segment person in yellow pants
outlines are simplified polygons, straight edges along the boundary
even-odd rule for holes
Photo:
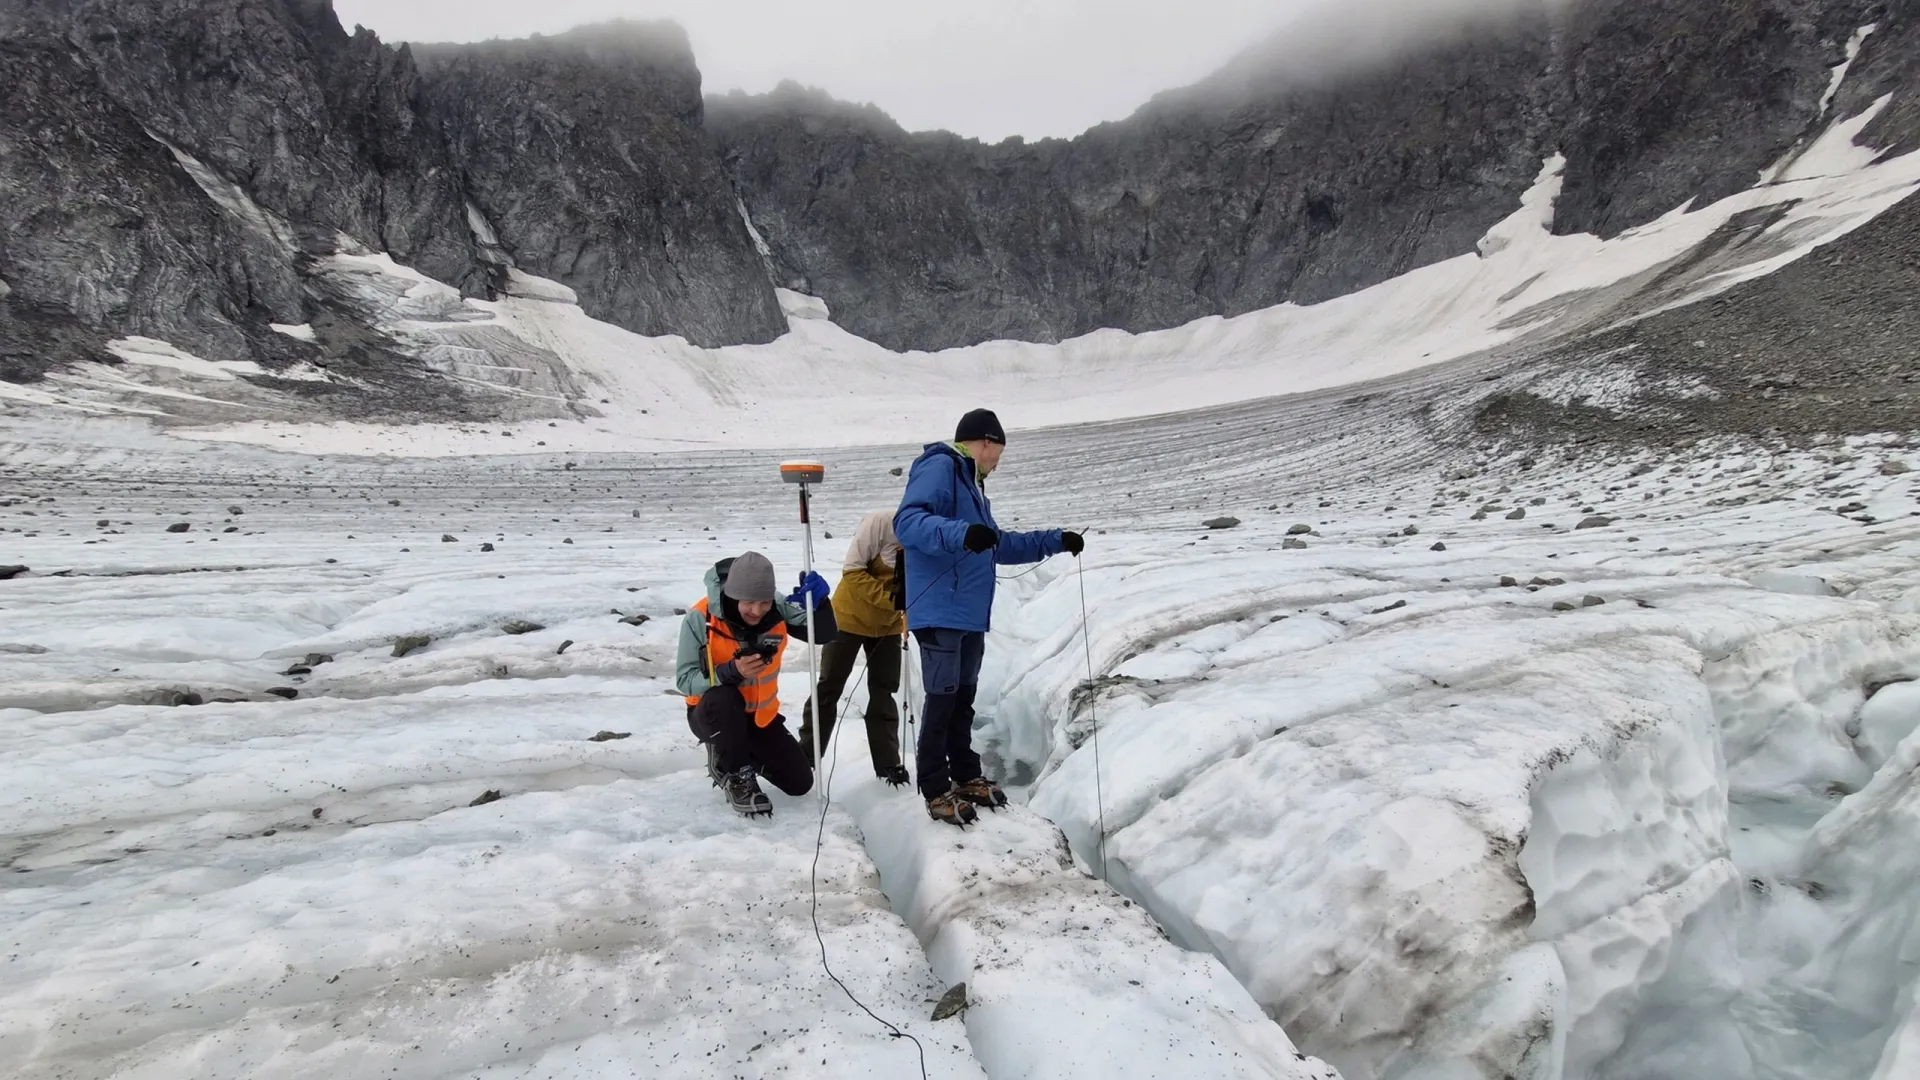
[[[911,781],[900,755],[896,694],[900,684],[905,628],[903,582],[900,570],[901,548],[893,533],[892,512],[876,511],[862,519],[843,564],[843,573],[830,601],[839,634],[822,648],[818,706],[822,720],[820,744],[824,749],[832,735],[839,700],[862,652],[866,656],[868,695],[865,719],[872,762],[877,776],[898,787]],[[808,703],[798,741],[811,752],[815,702]]]

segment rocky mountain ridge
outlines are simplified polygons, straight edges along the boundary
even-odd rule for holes
[[[1761,172],[1826,126],[1890,93],[1896,100],[1862,138],[1887,149],[1920,147],[1913,96],[1920,45],[1920,4],[1811,0],[1585,0],[1563,7],[1540,6],[1495,26],[1337,78],[1297,79],[1266,46],[1201,85],[1162,95],[1124,122],[1100,125],[1076,139],[987,145],[942,134],[906,133],[883,117],[792,86],[765,97],[712,98],[708,125],[756,225],[769,243],[780,284],[825,297],[849,330],[894,348],[936,348],[998,337],[1053,341],[1107,327],[1143,332],[1210,315],[1231,316],[1285,302],[1316,303],[1463,253],[1515,206],[1549,154],[1564,153],[1568,162],[1555,230],[1613,235],[1693,201],[1709,202],[1752,186]],[[1853,34],[1874,23],[1837,94],[1825,97]]]
[[[1342,75],[1305,78],[1260,48],[1200,85],[1160,95],[1132,117],[1067,140],[995,143],[902,130],[881,112],[789,85],[767,95],[706,97],[686,35],[673,26],[625,24],[524,41],[454,46],[389,46],[364,29],[348,34],[326,0],[23,0],[0,14],[0,192],[0,377],[27,382],[58,365],[103,359],[102,343],[128,334],[160,338],[212,361],[254,359],[271,372],[303,360],[395,385],[427,373],[403,344],[367,331],[316,264],[343,250],[375,250],[476,297],[511,290],[513,266],[572,288],[589,315],[646,335],[679,334],[700,345],[769,341],[785,330],[775,285],[822,297],[847,329],[893,349],[934,349],[1001,337],[1050,342],[1108,326],[1139,332],[1291,302],[1312,304],[1463,253],[1514,208],[1550,153],[1568,159],[1554,228],[1612,235],[1684,205],[1741,190],[1831,121],[1891,97],[1860,139],[1891,151],[1920,147],[1920,0],[1589,0],[1539,9]],[[463,390],[442,383],[404,395],[411,409],[443,396],[457,410]],[[273,326],[311,326],[307,338],[273,332]]]

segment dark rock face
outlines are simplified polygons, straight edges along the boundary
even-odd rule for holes
[[[50,365],[105,357],[98,343],[123,333],[162,337],[214,359],[242,359],[249,353],[244,323],[301,310],[298,290],[284,256],[247,235],[210,203],[166,148],[145,133],[139,120],[112,99],[84,58],[60,38],[0,38],[0,67],[9,88],[0,105],[0,277],[10,288],[0,300],[0,377],[22,382],[37,377]]]
[[[1567,9],[1561,59],[1565,115],[1558,129],[1569,157],[1564,190],[1557,206],[1556,227],[1559,232],[1591,231],[1608,237],[1664,214],[1694,199],[1703,205],[1752,186],[1758,174],[1786,153],[1819,117],[1820,98],[1852,32],[1868,20],[1870,4],[1851,0],[1584,0]]]
[[[518,267],[573,287],[584,309],[595,317],[650,335],[680,334],[700,346],[771,340],[786,330],[784,318],[726,179],[705,143],[700,77],[683,32],[671,25],[621,25],[535,40],[417,48],[428,92],[473,205]]]
[[[411,50],[343,31],[328,0],[17,0],[0,18],[0,247],[0,378],[31,381],[53,366],[107,358],[100,345],[128,333],[157,337],[214,360],[256,359],[271,369],[300,359],[345,358],[359,381],[409,396],[420,390],[391,377],[410,363],[395,345],[352,325],[361,313],[308,273],[314,259],[357,244],[478,296],[500,283],[501,251],[575,286],[588,313],[647,334],[679,332],[704,345],[770,340],[785,327],[762,264],[702,135],[697,71],[678,33],[435,50],[436,80],[423,80]],[[268,323],[330,323],[317,347],[270,332]],[[476,236],[468,205],[478,206],[496,236]],[[322,393],[310,383],[289,392]]]
[[[1445,258],[1471,253],[1487,228],[1512,212],[1549,154],[1567,157],[1554,229],[1613,235],[1695,200],[1710,201],[1752,186],[1760,172],[1833,117],[1854,114],[1884,92],[1897,96],[1867,135],[1879,146],[1920,142],[1920,32],[1917,0],[1582,0],[1549,18],[1546,8],[1341,77],[1300,82],[1285,67],[1248,61],[1074,139],[988,146],[942,134],[906,134],[882,115],[788,85],[767,96],[710,99],[709,129],[772,255],[777,282],[825,297],[837,323],[891,347],[940,348],[997,337],[1050,341],[1108,326],[1139,331],[1289,302],[1320,302]],[[1880,23],[1826,116],[1819,104],[1852,32],[1875,19]]]
[[[1538,78],[1546,31],[1543,23],[1445,53],[1404,59],[1365,81],[1289,87],[1274,74],[1229,89],[1208,85],[1158,99],[1125,122],[1102,125],[1075,139],[985,145],[943,134],[905,134],[882,115],[787,85],[766,98],[725,97],[709,100],[709,126],[757,226],[772,247],[778,283],[825,297],[837,323],[892,348],[942,348],[998,337],[1053,341],[1107,326],[1143,332],[1214,314],[1235,315],[1287,300],[1321,301],[1472,248],[1487,227],[1512,212],[1540,170],[1547,109]]]
[[[338,231],[443,281],[474,291],[473,262],[460,194],[436,134],[419,114],[417,76],[407,50],[386,48],[368,31],[348,37],[326,0],[150,0],[135,4],[88,0],[80,5],[66,33],[113,96],[157,135],[197,158],[219,176],[242,186],[253,201],[304,229]]]
[[[10,0],[0,13],[0,378],[27,382],[60,365],[109,360],[101,344],[129,333],[160,338],[212,359],[344,367],[350,380],[290,382],[269,389],[358,416],[489,410],[485,399],[431,374],[410,347],[368,327],[376,313],[329,276],[323,259],[341,249],[381,251],[474,297],[510,289],[509,266],[571,286],[587,313],[644,334],[679,334],[700,345],[769,341],[785,329],[774,284],[824,297],[841,326],[890,347],[932,349],[1003,337],[1051,342],[1108,326],[1138,332],[1280,304],[1321,302],[1446,258],[1472,254],[1488,227],[1512,212],[1550,154],[1567,158],[1555,229],[1612,235],[1683,205],[1736,192],[1829,121],[1893,96],[1862,137],[1880,147],[1920,148],[1920,0],[1592,0],[1540,6],[1357,68],[1288,66],[1260,49],[1204,81],[1073,139],[988,145],[942,133],[906,133],[880,112],[789,86],[762,97],[702,98],[686,36],[670,26],[620,24],[520,42],[411,48],[344,31],[327,0]],[[1857,27],[1876,22],[1839,93],[1823,108],[1832,70]],[[274,322],[311,324],[313,343],[270,332]],[[764,257],[740,212],[743,205],[768,246]]]

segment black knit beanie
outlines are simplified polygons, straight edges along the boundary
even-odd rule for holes
[[[982,439],[998,444],[1004,445],[1006,441],[1005,433],[995,413],[986,409],[976,409],[967,413],[959,420],[953,440],[958,443]]]

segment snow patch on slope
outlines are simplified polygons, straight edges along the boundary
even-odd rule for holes
[[[233,381],[240,374],[266,374],[263,368],[250,361],[224,362],[210,362],[180,350],[163,341],[137,336],[110,341],[106,346],[109,352],[127,364],[169,369],[189,376],[220,381]]]
[[[336,255],[321,267],[359,297],[368,321],[419,348],[433,366],[511,396],[534,390],[564,422],[544,440],[549,449],[596,451],[911,441],[950,422],[948,400],[985,394],[1020,403],[1002,411],[1012,429],[1133,417],[1332,387],[1403,373],[1599,317],[1677,258],[1698,248],[1743,210],[1795,201],[1760,243],[1729,256],[1763,261],[1735,266],[1673,296],[1672,304],[1688,303],[1784,264],[1856,227],[1911,193],[1920,176],[1920,152],[1879,162],[1850,142],[1866,121],[1858,117],[1834,126],[1788,178],[1689,212],[1678,211],[1607,241],[1588,234],[1556,236],[1548,229],[1565,162],[1550,158],[1515,213],[1489,230],[1476,253],[1434,264],[1353,294],[1306,308],[1291,304],[1139,335],[1106,329],[1053,345],[999,341],[934,353],[894,353],[846,332],[827,318],[824,304],[781,289],[790,332],[773,343],[702,350],[677,337],[646,338],[594,321],[565,299],[564,287],[516,273],[509,295],[496,302],[470,301],[378,256]],[[527,451],[531,448],[490,432],[477,436],[459,426],[295,425],[243,422],[193,432],[197,438],[273,444],[289,450],[414,456]]]
[[[215,204],[258,236],[266,240],[284,257],[291,259],[298,253],[298,244],[292,227],[284,218],[261,207],[238,185],[226,179],[192,155],[163,137],[149,131],[149,136],[166,148],[194,182]]]
[[[1819,103],[1820,115],[1825,116],[1833,100],[1858,56],[1868,36],[1877,31],[1879,24],[1867,24],[1857,29],[1847,42],[1844,60],[1834,67],[1830,81]]]

